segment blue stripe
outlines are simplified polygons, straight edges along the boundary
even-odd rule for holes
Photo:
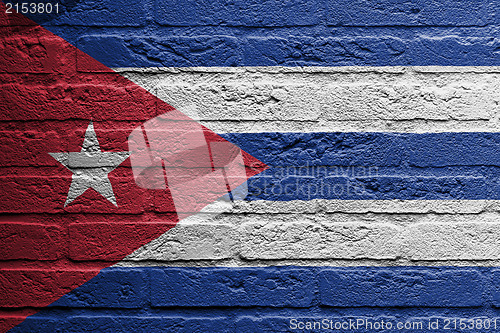
[[[421,0],[409,2],[403,2],[396,0],[382,0],[375,3],[362,0],[339,0],[335,1],[315,0],[293,0],[285,2],[278,0],[265,1],[251,0],[230,2],[226,0],[155,0],[153,8],[145,2],[126,0],[118,2],[110,0],[97,1],[42,1],[60,5],[60,13],[26,13],[29,17],[47,25],[101,26],[110,27],[116,26],[139,27],[148,24],[148,19],[161,26],[188,27],[213,26],[236,27],[305,27],[309,26],[360,27],[398,26],[403,27],[482,27],[499,23],[498,13],[499,7],[493,2],[473,0],[458,1],[452,0],[442,0],[438,2],[431,0]]]
[[[497,268],[447,267],[362,267],[344,268],[282,266],[278,267],[230,268],[178,268],[174,267],[138,268],[106,268],[98,276],[16,327],[10,332],[138,332],[285,332],[294,318],[300,321],[317,321],[323,318],[334,321],[345,321],[363,318],[367,321],[391,321],[395,326],[397,322],[414,321],[423,321],[426,326],[414,332],[437,332],[428,328],[428,321],[440,317],[441,330],[445,322],[443,317],[473,318],[481,316],[492,319],[500,315],[500,272]],[[374,332],[378,330],[361,328],[355,332]],[[498,321],[497,330],[491,329],[485,332],[499,331],[500,325]],[[480,328],[473,332],[484,332]]]
[[[253,0],[230,2],[223,0],[158,0],[153,4],[129,0],[121,1],[63,1],[60,14],[27,15],[109,67],[154,67],[219,66],[340,66],[453,65],[457,66],[474,65],[489,66],[500,65],[498,31],[500,20],[500,5],[494,1],[430,1],[404,2],[392,0],[373,1],[351,0],[332,1],[316,0],[267,1]]]
[[[491,37],[442,37],[436,38],[420,37],[407,40],[385,35],[370,35],[362,37],[311,37],[307,35],[289,35],[248,37],[242,38],[226,35],[222,32],[212,35],[206,32],[200,31],[198,36],[175,36],[175,33],[169,33],[164,36],[137,36],[123,37],[115,35],[95,35],[78,38],[77,45],[80,49],[109,67],[172,67],[221,66],[225,67],[238,66],[412,66],[489,66],[500,65],[500,56],[498,52],[499,43]]]
[[[364,200],[369,199],[441,200],[456,199],[500,199],[500,133],[427,133],[423,134],[407,133],[237,133],[221,135],[271,167],[269,169],[249,180],[249,194],[246,200],[271,200],[286,201],[291,200],[334,199]]]

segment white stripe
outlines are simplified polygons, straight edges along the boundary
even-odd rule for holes
[[[298,67],[174,68],[121,68],[115,70],[151,92],[174,107],[198,120],[217,133],[236,132],[333,132],[337,131],[348,132],[498,132],[500,128],[500,67],[433,67]]]
[[[284,265],[323,266],[405,266],[409,265],[490,266],[500,265],[500,201],[486,200],[445,201],[381,200],[354,201],[350,200],[313,200],[307,201],[273,202],[265,201],[238,201],[233,204],[219,202],[207,207],[204,211],[181,222],[173,229],[126,257],[118,266],[261,266]],[[224,213],[220,214],[222,204]]]
[[[225,212],[220,215],[220,202],[206,208],[203,212],[184,220],[174,228],[121,261],[118,266],[258,266],[281,265],[328,266],[470,265],[475,266],[500,266],[500,201],[477,200],[449,201],[383,200],[313,200],[307,201],[273,202],[267,201],[237,202],[224,208]],[[282,132],[356,131],[423,132],[497,132],[500,128],[500,67],[331,67],[325,68],[240,67],[236,68],[187,68],[117,69],[120,73],[218,133],[275,131]]]

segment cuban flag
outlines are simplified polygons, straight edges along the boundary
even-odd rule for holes
[[[0,183],[0,331],[5,332],[429,332],[494,332],[500,330],[499,212],[500,186],[500,82],[499,5],[482,1],[300,1],[192,1],[117,2],[61,1],[34,7],[18,2],[0,4],[0,146],[2,150]]]

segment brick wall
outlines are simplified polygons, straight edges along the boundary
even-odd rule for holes
[[[442,329],[446,318],[500,318],[499,230],[500,104],[500,6],[493,1],[421,1],[413,3],[394,1],[157,1],[77,1],[57,16],[31,16],[36,22],[81,49],[82,53],[20,18],[0,19],[1,150],[0,243],[0,325],[7,327],[36,312],[13,331],[24,332],[261,332],[292,331],[290,319],[304,321],[360,319],[424,323],[423,332],[435,331],[425,326],[438,317]],[[63,207],[72,175],[46,153],[58,151],[79,151],[87,124],[92,118],[103,151],[126,151],[129,129],[164,111],[139,85],[269,165],[271,169],[251,179],[247,200],[224,204],[224,212],[210,218],[201,214],[173,228],[172,205],[162,193],[150,193],[135,187],[128,161],[109,176],[116,191],[118,209],[91,190],[67,208]],[[362,194],[307,195],[296,188],[287,194],[273,191],[297,180],[282,174],[283,169],[317,170],[316,166],[333,174],[298,179],[308,186],[324,178],[335,184],[353,184],[365,190]],[[106,65],[98,66],[84,52]],[[362,325],[357,332],[374,332]],[[113,249],[104,247],[112,239]]]

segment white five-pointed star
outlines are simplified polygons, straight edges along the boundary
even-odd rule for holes
[[[73,172],[71,184],[64,207],[65,207],[91,187],[116,206],[117,206],[116,199],[107,174],[112,171],[128,158],[130,152],[102,152],[96,135],[92,121],[91,121],[86,131],[84,141],[80,152],[56,153],[48,153],[55,159],[68,169]]]

